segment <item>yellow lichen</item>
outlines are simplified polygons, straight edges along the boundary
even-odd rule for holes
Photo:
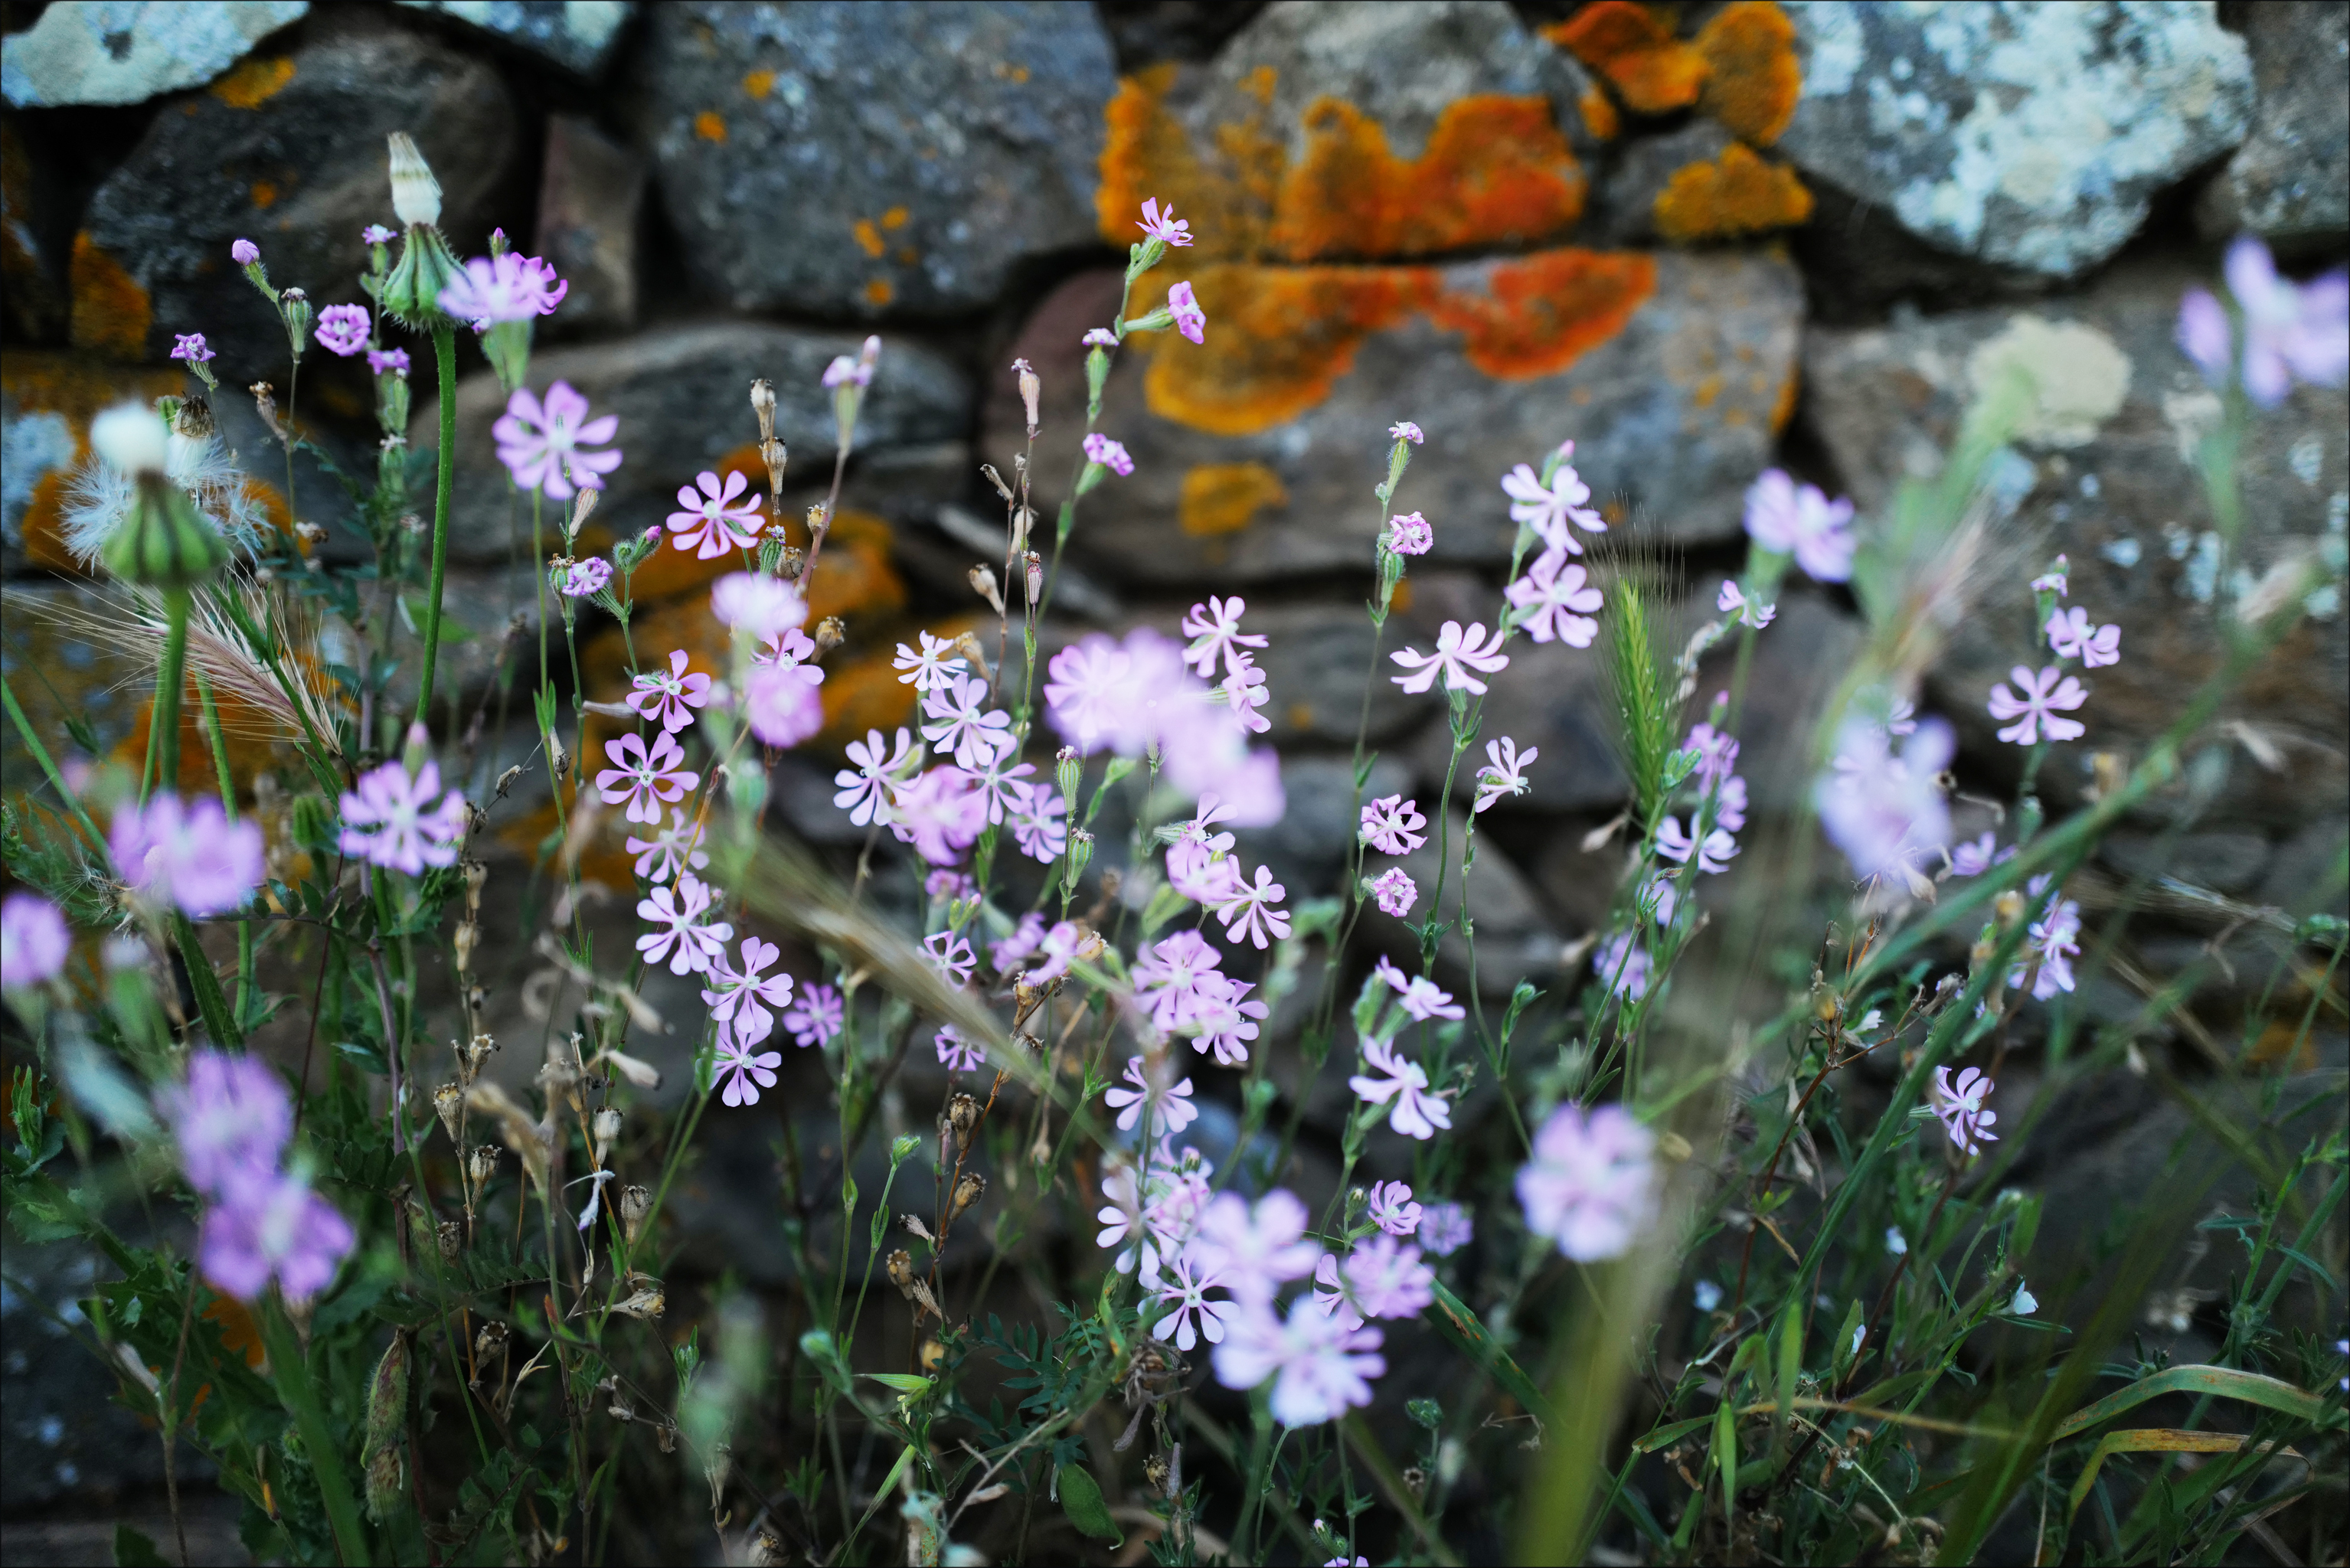
[[[747,73],[743,79],[742,87],[746,95],[754,99],[763,99],[772,92],[777,78],[774,69],[761,68]]]
[[[1603,88],[1595,84],[1585,92],[1578,100],[1578,109],[1587,132],[1601,141],[1613,140],[1620,131],[1620,119],[1613,102]]]
[[[862,290],[863,296],[868,304],[876,308],[887,307],[893,300],[895,296],[894,285],[885,278],[874,278],[867,282]]]
[[[1675,171],[1653,205],[1658,233],[1668,241],[1680,242],[1736,237],[1804,223],[1813,212],[1814,198],[1791,169],[1768,163],[1742,144],[1731,143],[1715,161],[1696,161]]]
[[[702,139],[715,143],[722,143],[727,140],[727,128],[722,116],[713,110],[703,110],[696,116],[693,122],[694,133]]]
[[[1272,428],[1322,402],[1336,380],[1350,369],[1358,345],[1371,333],[1396,324],[1436,292],[1431,268],[1253,267],[1221,263],[1197,271],[1191,281],[1212,327],[1202,349],[1153,355],[1144,382],[1148,405],[1155,415],[1191,428],[1224,435],[1250,434]]]
[[[903,205],[895,205],[885,211],[880,220],[881,229],[894,231],[903,226],[909,220],[910,215],[909,209]]]
[[[1105,110],[1107,133],[1097,194],[1097,221],[1103,238],[1121,247],[1139,238],[1139,216],[1141,201],[1150,197],[1183,214],[1196,241],[1186,258],[1197,263],[1258,254],[1287,156],[1280,141],[1265,134],[1258,119],[1218,127],[1207,159],[1195,150],[1186,128],[1162,101],[1176,81],[1177,67],[1163,64],[1123,79]]]
[[[245,59],[208,88],[210,95],[231,109],[251,110],[278,93],[294,79],[297,67],[290,57]]]
[[[1464,334],[1463,354],[1474,368],[1499,379],[1522,379],[1564,372],[1586,352],[1617,336],[1655,290],[1656,265],[1647,254],[1566,249],[1495,264],[1487,271],[1483,294],[1447,289],[1431,303],[1427,313],[1437,326]]]
[[[1247,462],[1236,463],[1194,465],[1183,478],[1179,508],[1180,525],[1186,535],[1205,537],[1237,532],[1248,527],[1261,510],[1285,505],[1289,496],[1278,475],[1262,462]]]
[[[1696,50],[1708,65],[1708,74],[1699,102],[1700,108],[1740,138],[1757,146],[1767,146],[1783,134],[1793,117],[1801,90],[1801,69],[1794,47],[1794,26],[1781,7],[1768,0],[1737,0],[1711,19],[1695,40]]]
[[[75,348],[131,361],[143,358],[151,321],[151,301],[146,289],[84,231],[75,236],[69,266],[70,306],[69,339]]]
[[[1609,80],[1630,109],[1655,115],[1685,107],[1697,100],[1708,67],[1702,56],[1676,38],[1670,23],[1657,12],[1629,0],[1597,0],[1566,21],[1543,29],[1545,38],[1565,47]]]

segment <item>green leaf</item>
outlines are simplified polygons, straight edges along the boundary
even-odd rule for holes
[[[1123,1534],[1111,1518],[1097,1483],[1087,1470],[1076,1463],[1065,1463],[1058,1469],[1056,1479],[1058,1493],[1065,1514],[1084,1535],[1108,1541],[1114,1548],[1122,1545]]]
[[[871,1380],[878,1381],[905,1396],[917,1397],[932,1387],[935,1379],[922,1375],[892,1374],[865,1374],[861,1376]]]
[[[2077,1513],[2106,1459],[2116,1452],[2138,1452],[2231,1453],[2241,1451],[2249,1439],[2244,1435],[2181,1430],[2177,1428],[2122,1429],[2108,1433],[2096,1447],[2069,1493],[2067,1519]],[[2296,1458],[2302,1457],[2291,1449],[2263,1444],[2262,1449]]]
[[[2231,1368],[2199,1365],[2171,1368],[2148,1376],[2087,1407],[2063,1421],[2051,1436],[2052,1443],[2084,1435],[2089,1428],[2139,1404],[2166,1394],[2184,1392],[2236,1399],[2260,1405],[2317,1427],[2344,1428],[2346,1413],[2340,1408],[2329,1409],[2324,1398],[2278,1379]]]
[[[1441,1282],[1432,1284],[1438,1312],[1431,1319],[1443,1335],[1484,1367],[1530,1413],[1535,1415],[1545,1426],[1555,1424],[1558,1420],[1552,1407],[1512,1357],[1497,1344],[1476,1315]]]
[[[148,1536],[127,1523],[118,1523],[113,1540],[113,1562],[122,1568],[167,1568],[167,1562],[156,1545]]]

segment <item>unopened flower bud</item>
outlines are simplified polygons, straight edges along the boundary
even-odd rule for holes
[[[582,486],[577,493],[572,515],[566,531],[567,544],[576,541],[587,522],[598,504],[601,494],[599,490]]]
[[[1076,806],[1078,786],[1082,778],[1083,760],[1074,747],[1065,745],[1055,753],[1055,778],[1060,794],[1074,815]]]
[[[1033,440],[1038,434],[1040,428],[1041,379],[1026,358],[1017,358],[1013,366],[1024,409],[1027,436]]]
[[[774,420],[776,400],[772,384],[764,379],[754,379],[750,389],[750,403],[759,421],[763,441],[774,438]]]
[[[771,495],[780,491],[788,459],[786,444],[770,435],[761,441],[759,451],[767,473]]]
[[[993,571],[987,566],[983,564],[972,566],[967,575],[973,588],[1000,617],[1005,613],[1005,607]]]
[[[608,1106],[598,1108],[594,1114],[592,1126],[599,1159],[620,1131],[623,1119],[622,1113],[617,1108]]]
[[[201,515],[185,491],[165,475],[171,433],[165,420],[151,407],[128,402],[98,415],[91,422],[90,444],[108,465],[133,478],[134,493],[130,510],[102,545],[101,557],[109,571],[126,581],[164,587],[185,587],[214,571],[228,559],[228,552],[217,531]]]
[[[623,1189],[619,1201],[619,1210],[625,1236],[631,1248],[635,1245],[642,1227],[652,1208],[651,1193],[642,1185],[631,1184]]]
[[[435,1109],[453,1146],[457,1143],[459,1122],[463,1106],[463,1089],[457,1083],[449,1083],[439,1086],[432,1092]]]
[[[1045,574],[1043,559],[1039,552],[1031,550],[1024,553],[1023,559],[1024,582],[1027,602],[1033,607],[1039,607],[1042,599]]]
[[[951,1223],[982,1199],[987,1189],[987,1179],[978,1172],[968,1172],[956,1184],[947,1212],[947,1221]]]
[[[837,647],[845,639],[845,628],[839,618],[828,615],[816,625],[813,639],[818,653],[826,653]]]
[[[413,140],[406,132],[393,132],[388,138],[390,182],[394,213],[403,224],[438,224],[442,210],[441,186]]]
[[[452,934],[452,959],[456,969],[461,975],[470,971],[472,956],[479,941],[479,929],[476,921],[469,919],[460,922]]]

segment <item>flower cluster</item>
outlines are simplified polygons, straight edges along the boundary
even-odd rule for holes
[[[2323,386],[2340,386],[2350,372],[2350,274],[2340,267],[2303,286],[2279,275],[2270,251],[2259,239],[2247,234],[2232,243],[2225,260],[2225,275],[2241,314],[2242,342],[2241,377],[2246,396],[2266,409],[2281,402],[2294,380]],[[2180,346],[2214,384],[2225,385],[2231,378],[2235,336],[2227,308],[2209,291],[2197,286],[2183,297],[2178,332]]]
[[[203,797],[184,806],[177,796],[167,792],[153,794],[143,808],[128,803],[116,813],[109,828],[109,846],[116,867],[130,889],[159,906],[175,906],[187,915],[202,919],[240,908],[265,877],[263,832],[251,820],[230,821],[220,801]]]
[[[158,1092],[158,1110],[175,1133],[186,1179],[208,1202],[196,1243],[203,1275],[217,1288],[245,1302],[256,1300],[274,1279],[289,1301],[307,1301],[330,1283],[339,1262],[356,1244],[351,1227],[330,1203],[313,1190],[304,1172],[283,1168],[294,1121],[289,1095],[274,1069],[256,1057],[206,1049],[191,1054],[186,1081]]]
[[[1058,652],[1047,666],[1046,710],[1055,728],[1081,754],[1106,748],[1128,758],[1156,752],[1166,782],[1187,796],[1217,795],[1238,826],[1260,826],[1278,820],[1284,810],[1277,758],[1271,750],[1249,751],[1244,738],[1255,726],[1247,714],[1267,700],[1262,680],[1235,635],[1217,649],[1225,663],[1225,686],[1212,691],[1187,667],[1183,649],[1147,627],[1128,633],[1121,642],[1096,633]],[[1193,607],[1186,627],[1221,618],[1201,605]],[[1236,635],[1239,601],[1223,601]]]
[[[412,775],[405,763],[395,759],[359,777],[355,793],[345,793],[339,805],[343,825],[338,846],[344,855],[357,856],[380,867],[419,877],[428,867],[443,867],[454,864],[472,819],[463,795],[453,788],[443,794],[437,763],[427,759]]]

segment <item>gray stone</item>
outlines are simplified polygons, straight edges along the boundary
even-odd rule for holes
[[[2303,826],[2277,846],[2256,898],[2259,903],[2278,908],[2294,916],[2318,912],[2350,915],[2350,890],[2345,890],[2345,838],[2350,838],[2350,826],[2337,814],[2330,821],[2322,816]]]
[[[1897,6],[1801,0],[1789,5],[1803,64],[1803,98],[1779,148],[1808,175],[1890,213],[1907,231],[1942,249],[2055,279],[2076,276],[2114,254],[2142,225],[2154,196],[2245,139],[2252,106],[2252,72],[2242,40],[2220,28],[2210,4],[2043,4]]]
[[[1474,918],[1476,936],[1475,974],[1479,992],[1489,1000],[1507,997],[1522,979],[1544,986],[1557,971],[1564,942],[1549,922],[1528,878],[1489,836],[1480,836],[1467,876],[1468,906]],[[1373,853],[1366,857],[1365,875],[1375,877],[1392,866],[1400,866],[1418,886],[1419,899],[1409,917],[1414,922],[1430,919],[1439,892],[1439,848],[1445,852],[1441,893],[1442,912],[1456,912],[1463,888],[1459,862],[1470,820],[1463,813],[1451,812],[1440,840],[1430,802],[1420,803],[1430,819],[1425,845],[1400,859]],[[1403,922],[1369,905],[1363,915],[1360,934],[1374,951],[1385,951],[1417,967],[1419,945]],[[1436,977],[1456,992],[1466,989],[1471,972],[1469,946],[1456,929],[1440,940]]]
[[[159,362],[177,333],[205,331],[221,358],[213,368],[232,386],[264,377],[284,382],[286,343],[274,316],[229,257],[232,241],[249,236],[260,248],[275,286],[304,287],[315,306],[364,300],[357,283],[368,262],[361,229],[391,219],[386,142],[390,131],[412,132],[444,190],[443,226],[460,245],[472,245],[488,227],[488,202],[505,176],[516,140],[514,105],[494,71],[431,40],[394,31],[373,31],[362,16],[343,19],[354,30],[312,40],[284,62],[292,68],[265,98],[201,96],[157,117],[138,146],[93,196],[75,259],[78,290],[125,274],[150,303],[142,353]],[[136,328],[76,320],[76,336],[137,358]],[[310,365],[329,357],[313,349]]]
[[[1424,703],[1400,693],[1385,677],[1392,667],[1372,670],[1373,629],[1361,600],[1349,598],[1336,605],[1305,603],[1250,607],[1243,620],[1248,630],[1268,636],[1268,646],[1257,653],[1257,662],[1266,674],[1270,701],[1261,711],[1273,723],[1263,741],[1286,748],[1300,742],[1353,742],[1369,680],[1367,742],[1376,747],[1430,716]],[[1397,647],[1392,629],[1384,647]]]
[[[606,67],[622,27],[637,8],[632,0],[398,0],[402,5],[454,18],[582,76],[598,77]]]
[[[2221,239],[2249,229],[2279,242],[2340,235],[2350,227],[2350,96],[2343,91],[2344,72],[2350,67],[2350,8],[2337,0],[2277,0],[2239,10],[2258,96],[2250,134],[2223,173],[2207,188],[2197,215],[2206,234]]]
[[[549,119],[539,206],[536,249],[570,285],[560,308],[541,326],[550,335],[625,328],[635,324],[639,307],[638,241],[647,172],[645,161],[632,150],[603,136],[588,119],[558,114]]]
[[[1627,263],[1654,269],[1654,287],[1617,332],[1557,369],[1521,375],[1536,352],[1517,337],[1492,353],[1415,311],[1357,338],[1333,328],[1318,369],[1272,339],[1299,324],[1277,313],[1222,321],[1206,286],[1208,348],[1173,338],[1120,358],[1106,388],[1099,429],[1128,445],[1138,469],[1089,495],[1071,545],[1103,576],[1124,582],[1243,583],[1371,568],[1371,544],[1385,520],[1370,491],[1383,475],[1390,423],[1410,418],[1427,432],[1397,495],[1396,510],[1425,512],[1435,529],[1431,564],[1504,564],[1515,534],[1499,477],[1570,438],[1596,504],[1677,542],[1720,539],[1738,532],[1743,491],[1770,460],[1775,424],[1791,407],[1802,288],[1793,266],[1773,255],[1664,254]],[[1043,303],[1014,347],[1044,375],[1048,406],[1035,469],[1041,514],[1051,517],[1076,469],[1085,421],[1080,323],[1100,324],[1116,306],[1115,274],[1074,278]],[[1399,286],[1426,290],[1446,312],[1491,306],[1494,291],[1532,284],[1539,300],[1549,266],[1576,267],[1596,253],[1550,252],[1523,260],[1392,270]],[[1255,303],[1271,304],[1300,275],[1352,288],[1370,269],[1232,268],[1209,273]],[[1019,405],[1007,376],[991,389],[982,444],[1002,469],[1024,448]],[[1171,398],[1155,360],[1200,353],[1215,356]],[[1296,376],[1269,410],[1239,373]],[[1237,474],[1251,505],[1201,500],[1221,493],[1210,481]]]
[[[2175,346],[2178,296],[2208,275],[2172,263],[2118,266],[2060,306],[1970,310],[1861,330],[1815,330],[1807,344],[1804,372],[1820,435],[1866,517],[1881,514],[1902,477],[1935,472],[1976,387],[2011,363],[2038,374],[2044,389],[2011,455],[1998,461],[2000,494],[2018,511],[2001,531],[1996,573],[1970,587],[1981,598],[1960,622],[1933,679],[1934,696],[1980,756],[2012,766],[2021,753],[1994,741],[1984,699],[2019,661],[2046,662],[2026,585],[2060,550],[2070,557],[2071,602],[2122,629],[2120,664],[2085,672],[2086,737],[2057,747],[2041,777],[2054,800],[2078,799],[2094,750],[2113,748],[2133,760],[2176,721],[2184,701],[2221,663],[2234,607],[2272,565],[2309,553],[2335,561],[2350,506],[2349,407],[2341,389],[2298,388],[2275,410],[2252,418],[2241,453],[2244,526],[2234,565],[2227,566],[2193,462],[2201,435],[2220,415],[2220,404]],[[2241,747],[2223,794],[2230,826],[2302,821],[2314,801],[2339,802],[2350,789],[2350,659],[2339,578],[2306,601],[2307,615],[2230,700],[2205,738]],[[2156,806],[2184,803],[2184,785]]]
[[[955,312],[993,302],[1021,259],[1091,242],[1103,108],[1116,85],[1108,43],[1090,6],[1077,4],[696,4],[658,5],[650,17],[641,133],[660,161],[662,196],[697,283],[737,309],[789,308],[836,315]]]
[[[828,470],[834,435],[830,395],[819,385],[823,369],[837,355],[858,351],[857,336],[735,321],[663,327],[607,343],[554,348],[532,356],[528,382],[541,392],[560,379],[588,398],[593,414],[619,417],[614,442],[628,456],[609,478],[594,523],[618,535],[660,524],[697,472],[754,444],[759,431],[747,399],[751,381],[764,377],[776,390],[776,431],[795,455],[794,477],[806,480]],[[928,445],[950,439],[962,429],[969,393],[964,375],[942,356],[916,343],[898,339],[886,346],[858,426],[856,466],[893,448]],[[492,426],[507,400],[485,369],[458,384],[457,482],[452,513],[452,556],[484,561],[504,559],[508,545],[509,483],[496,455]],[[439,410],[428,383],[421,386],[409,439],[421,452],[435,445]],[[528,502],[519,504],[520,541],[528,542]]]
[[[1350,757],[1284,756],[1282,776],[1287,808],[1279,824],[1236,833],[1237,853],[1250,867],[1263,861],[1289,887],[1289,904],[1336,891],[1359,827]],[[1374,763],[1361,796],[1366,801],[1411,792],[1409,771],[1399,763],[1381,758]]]
[[[2166,847],[2162,836],[2121,831],[2108,836],[2099,847],[2102,859],[2129,877],[2169,877],[2214,892],[2236,895],[2252,887],[2261,877],[2271,854],[2269,841],[2262,835],[2238,832],[2199,833],[2183,836]]]
[[[28,31],[0,39],[0,96],[17,108],[130,104],[213,80],[244,57],[262,38],[307,14],[307,0],[172,0],[168,3],[99,4],[65,0],[47,5]]]

